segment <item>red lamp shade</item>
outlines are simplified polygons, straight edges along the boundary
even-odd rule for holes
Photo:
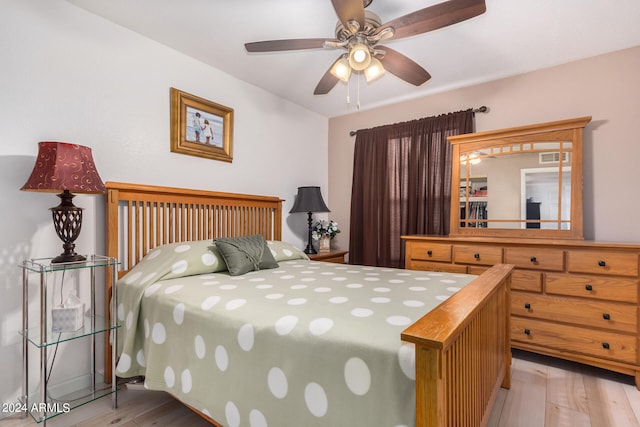
[[[96,169],[92,156],[91,148],[79,145],[62,142],[40,142],[38,155],[31,176],[20,190],[27,191],[55,192],[67,190],[77,193],[105,193],[106,189]]]
[[[64,252],[51,261],[54,263],[85,261],[85,257],[75,252],[75,241],[80,234],[82,221],[82,208],[74,206],[72,200],[74,196],[71,192],[80,193],[105,193],[106,189],[96,169],[90,148],[80,145],[61,142],[40,142],[36,162],[30,177],[21,189],[22,191],[61,192],[58,196],[61,200],[60,205],[51,209],[55,228],[59,238],[63,241]]]

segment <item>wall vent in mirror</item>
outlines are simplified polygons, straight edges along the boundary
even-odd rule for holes
[[[562,158],[562,163],[568,163],[570,160],[570,152],[545,152],[543,153],[539,153],[539,164],[556,164],[560,163],[560,159]]]

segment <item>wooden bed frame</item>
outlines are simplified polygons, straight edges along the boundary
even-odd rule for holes
[[[493,267],[405,330],[402,334],[402,340],[414,343],[416,347],[416,427],[467,427],[487,425],[492,407],[500,387],[509,388],[511,360],[509,326],[509,289],[512,266],[499,264]],[[269,240],[281,240],[282,224],[282,199],[271,197],[108,182],[106,210],[106,254],[121,261],[120,277],[137,264],[148,251],[162,244],[185,241],[260,234]],[[111,280],[107,278],[105,292],[107,317],[110,311]],[[105,361],[112,360],[109,336],[105,340]],[[111,365],[105,362],[105,378],[111,378]],[[214,425],[220,425],[206,416]]]

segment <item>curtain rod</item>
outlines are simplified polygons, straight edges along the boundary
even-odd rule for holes
[[[483,106],[473,109],[473,113],[485,113],[489,111],[488,107],[483,105]],[[351,137],[355,136],[357,132],[355,131],[350,131],[349,134]]]

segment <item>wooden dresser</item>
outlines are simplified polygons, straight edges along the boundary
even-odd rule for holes
[[[402,236],[406,243],[405,268],[416,270],[434,270],[478,274],[493,264],[502,263],[515,265],[511,286],[511,337],[512,347],[584,363],[633,376],[640,389],[639,312],[639,267],[640,245],[586,241],[485,237]]]

